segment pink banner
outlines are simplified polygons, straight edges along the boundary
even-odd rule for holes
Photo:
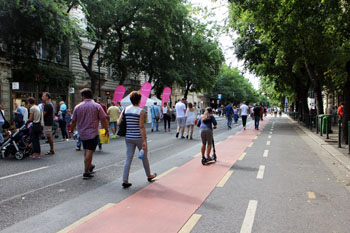
[[[115,105],[123,99],[126,89],[125,88],[123,85],[118,85],[120,86],[117,86],[114,92],[113,99],[113,103],[114,101]]]
[[[150,94],[152,89],[152,85],[150,83],[146,82],[142,85],[142,86],[140,90],[141,96],[142,94],[141,102],[139,107],[144,108],[144,107],[146,104],[148,98]]]
[[[161,105],[162,107],[164,103],[168,103],[169,99],[171,95],[171,93],[172,91],[170,87],[165,87],[163,91],[162,98],[162,105]]]

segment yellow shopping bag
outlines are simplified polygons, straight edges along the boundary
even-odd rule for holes
[[[105,135],[105,129],[99,129],[100,138],[100,142],[101,144],[105,144],[109,143],[109,137]]]

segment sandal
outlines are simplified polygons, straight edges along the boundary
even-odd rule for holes
[[[157,173],[154,173],[154,174],[147,178],[148,182],[153,182],[156,177],[157,177]]]
[[[51,151],[46,152],[45,155],[51,155],[55,154],[55,152],[50,150]]]

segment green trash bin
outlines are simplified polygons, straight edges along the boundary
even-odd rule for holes
[[[328,133],[332,133],[332,128],[331,130],[332,122],[332,115],[322,115],[322,125],[323,133],[326,134],[327,132],[327,128],[325,127],[328,127]],[[328,123],[328,124],[326,123],[327,121]]]

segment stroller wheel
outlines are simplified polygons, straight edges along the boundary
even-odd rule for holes
[[[22,152],[18,151],[17,153],[16,151],[15,158],[18,160],[22,160],[24,158],[24,154]]]

